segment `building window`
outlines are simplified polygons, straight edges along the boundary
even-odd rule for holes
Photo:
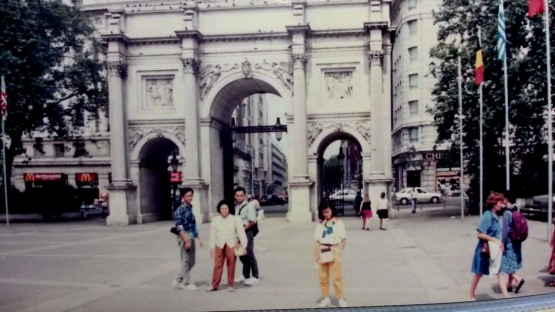
[[[419,113],[418,101],[409,101],[409,106],[410,114],[411,118],[413,116],[417,116]]]
[[[407,23],[409,31],[409,35],[416,35],[418,30],[418,27],[417,20],[410,20],[412,21],[408,21]]]
[[[259,143],[260,145],[264,145],[264,142],[262,138],[259,138]]]
[[[414,63],[418,61],[418,47],[412,47],[408,49],[409,55],[409,57],[410,63]]]
[[[43,147],[43,139],[41,138],[35,138],[35,143],[33,146],[34,153],[34,157],[40,157],[44,155],[45,153]]]
[[[415,143],[418,142],[418,128],[410,128],[409,131],[409,139],[411,143]]]
[[[85,148],[85,143],[83,142],[76,142],[72,145],[74,145],[75,151],[73,157],[82,157],[87,156],[87,152]]]
[[[409,88],[412,89],[417,89],[418,87],[418,74],[412,74],[410,75],[409,76]]]
[[[63,144],[54,144],[54,157],[59,158],[64,157],[65,153],[65,145]]]
[[[413,10],[417,8],[417,0],[409,0],[408,3],[408,11]]]

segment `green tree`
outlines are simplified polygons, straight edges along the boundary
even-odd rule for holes
[[[330,156],[329,159],[325,160],[324,165],[325,166],[337,166],[341,165],[341,163],[337,157],[337,155],[332,155],[334,156]]]
[[[496,190],[501,191],[505,189],[505,159],[503,146],[505,119],[503,64],[496,56],[498,1],[487,0],[475,1],[444,0],[441,10],[433,13],[438,27],[438,43],[430,52],[433,60],[430,66],[430,72],[437,79],[434,91],[435,105],[427,110],[434,116],[434,123],[438,131],[437,142],[450,144],[449,155],[457,155],[460,148],[458,114],[457,58],[461,55],[463,79],[463,116],[464,120],[463,141],[467,163],[465,168],[471,177],[471,187],[477,191],[479,187],[479,89],[474,85],[475,55],[478,44],[477,29],[481,27],[485,78],[483,86],[483,108],[484,116],[483,131],[484,153],[484,191]],[[547,180],[542,180],[546,167],[544,157],[546,153],[543,129],[545,124],[542,114],[546,107],[545,66],[545,46],[540,16],[529,20],[527,16],[528,0],[516,0],[505,3],[505,14],[509,91],[509,103],[510,133],[516,145],[522,147],[511,154],[511,189],[523,197],[546,190]]]
[[[60,0],[2,0],[0,4],[0,20],[2,20],[2,34],[0,38],[0,74],[5,76],[8,101],[8,117],[6,121],[6,131],[12,141],[6,155],[8,173],[10,177],[14,157],[25,152],[22,145],[22,136],[32,137],[35,132],[49,133],[50,137],[62,140],[75,140],[75,129],[80,126],[76,119],[85,111],[92,112],[94,119],[107,104],[107,87],[104,73],[105,67],[102,58],[104,48],[95,37],[95,29],[92,17],[73,6],[66,5]]]

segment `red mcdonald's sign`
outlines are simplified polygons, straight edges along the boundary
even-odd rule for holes
[[[97,182],[97,174],[95,173],[76,173],[76,181],[79,183],[92,183]]]
[[[52,181],[61,181],[63,176],[65,176],[61,173],[28,173],[24,174],[24,181],[27,182],[33,182]]]
[[[182,183],[182,172],[178,171],[174,172],[170,172],[170,183]]]

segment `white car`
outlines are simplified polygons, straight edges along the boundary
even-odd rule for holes
[[[357,192],[353,190],[340,190],[342,191],[337,191],[331,195],[329,197],[330,200],[338,200],[343,199],[343,202],[348,203],[354,203],[356,198]]]
[[[416,191],[417,202],[426,202],[437,203],[441,201],[442,197],[441,193],[433,192],[429,192],[419,187],[415,187]],[[406,188],[394,194],[394,200],[404,205],[411,203],[411,194],[412,188]]]

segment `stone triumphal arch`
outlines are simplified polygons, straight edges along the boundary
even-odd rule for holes
[[[83,9],[95,14],[98,30],[107,46],[107,58],[109,73],[109,107],[112,169],[109,224],[130,224],[158,220],[165,214],[153,207],[165,201],[155,197],[170,195],[153,186],[163,180],[168,169],[163,162],[173,153],[179,154],[179,170],[183,172],[182,187],[189,186],[195,190],[194,211],[198,221],[208,222],[215,211],[215,205],[224,195],[224,185],[222,175],[225,158],[221,134],[229,130],[232,111],[247,97],[257,93],[270,93],[281,97],[287,111],[288,145],[288,167],[290,208],[287,217],[290,222],[310,222],[317,216],[315,209],[320,198],[318,183],[319,157],[329,142],[341,138],[354,139],[362,150],[364,187],[373,199],[387,189],[392,177],[391,168],[390,104],[391,41],[394,33],[389,21],[390,1],[346,0],[294,0],[290,2],[223,0],[187,2],[166,1],[162,3],[150,1],[123,2],[116,0],[103,2],[83,0]]]

